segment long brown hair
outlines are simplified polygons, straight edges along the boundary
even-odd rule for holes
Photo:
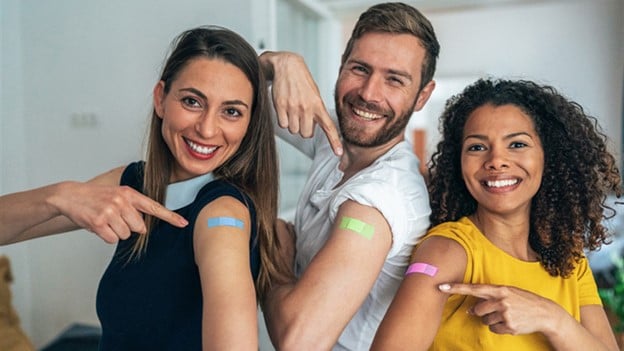
[[[223,60],[239,68],[252,84],[254,95],[251,117],[247,132],[235,154],[213,172],[216,178],[227,180],[250,197],[255,207],[261,262],[260,274],[256,283],[258,295],[262,296],[270,286],[273,278],[286,276],[280,265],[275,265],[271,259],[278,256],[277,251],[279,247],[275,233],[274,226],[277,216],[278,202],[278,162],[266,82],[255,51],[241,36],[227,29],[216,26],[203,26],[183,32],[173,42],[172,49],[163,69],[160,80],[164,83],[164,93],[168,93],[173,82],[192,59],[203,58]],[[149,131],[144,179],[144,194],[163,204],[166,188],[176,161],[166,144],[161,133],[162,120],[153,109]],[[138,256],[147,247],[148,235],[141,235],[132,250],[133,256]],[[157,224],[158,219],[152,216],[146,216],[147,233]]]

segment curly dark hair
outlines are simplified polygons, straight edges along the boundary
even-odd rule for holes
[[[584,254],[583,249],[594,250],[609,242],[609,234],[601,220],[614,216],[615,211],[604,203],[609,192],[621,197],[621,178],[614,156],[607,151],[605,134],[601,131],[596,118],[587,115],[579,104],[567,99],[550,86],[542,86],[530,81],[481,79],[447,101],[445,110],[440,119],[442,137],[429,164],[429,188],[432,211],[430,218],[433,226],[446,221],[455,221],[464,216],[473,214],[477,208],[476,200],[470,194],[462,178],[461,159],[463,128],[468,118],[475,109],[486,104],[497,106],[510,104],[519,108],[532,119],[544,150],[544,170],[541,187],[532,200],[531,208],[529,241],[532,248],[538,253],[541,264],[553,276],[568,277]]]

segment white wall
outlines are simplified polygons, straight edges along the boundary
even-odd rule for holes
[[[490,75],[511,78],[527,78],[554,86],[567,96],[581,104],[591,114],[598,118],[603,128],[614,143],[614,151],[620,152],[622,140],[622,104],[624,76],[624,2],[620,0],[584,0],[523,5],[513,5],[450,13],[432,13],[428,15],[434,26],[442,47],[437,74],[441,79],[455,76]]]
[[[433,147],[437,139],[437,119],[446,99],[464,86],[464,82],[483,76],[530,79],[554,86],[565,95],[581,104],[591,114],[598,118],[602,127],[613,142],[612,149],[621,160],[620,152],[622,143],[622,108],[624,72],[624,0],[564,0],[547,2],[528,2],[524,4],[461,8],[457,10],[421,10],[432,22],[441,46],[441,51],[435,78],[441,83],[428,104],[430,109],[415,114],[411,125],[425,126],[431,131],[428,146]],[[345,16],[343,23],[343,37],[347,38],[357,17]]]
[[[141,157],[145,127],[149,112],[151,91],[171,40],[181,31],[200,24],[217,24],[229,27],[250,40],[252,31],[251,11],[240,10],[250,8],[250,0],[210,1],[120,0],[98,1],[66,0],[61,1],[3,0],[0,4],[1,34],[0,99],[0,157],[1,165],[0,192],[5,193],[67,179],[85,180],[99,173]],[[114,248],[84,231],[0,248],[0,254],[7,254],[11,258],[16,281],[12,287],[16,305],[25,329],[37,346],[44,345],[72,322],[96,323],[95,296],[99,279]]]

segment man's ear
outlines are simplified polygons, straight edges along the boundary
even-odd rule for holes
[[[158,117],[162,119],[164,115],[164,100],[165,96],[164,87],[164,81],[160,80],[155,86],[153,90],[153,101],[154,109]]]
[[[434,80],[430,80],[420,91],[415,104],[413,111],[416,112],[421,110],[429,99],[434,90],[436,85]]]

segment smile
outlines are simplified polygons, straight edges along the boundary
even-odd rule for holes
[[[520,181],[517,179],[504,179],[506,180],[502,180],[486,181],[485,183],[488,187],[495,188],[499,188],[511,186],[516,184]]]
[[[184,139],[188,146],[195,152],[199,154],[205,155],[209,155],[213,153],[218,147],[216,146],[210,146],[212,147],[204,146],[200,145],[191,141],[187,139]]]
[[[385,116],[381,115],[361,110],[354,107],[352,110],[357,116],[370,121],[380,119],[384,117]]]

